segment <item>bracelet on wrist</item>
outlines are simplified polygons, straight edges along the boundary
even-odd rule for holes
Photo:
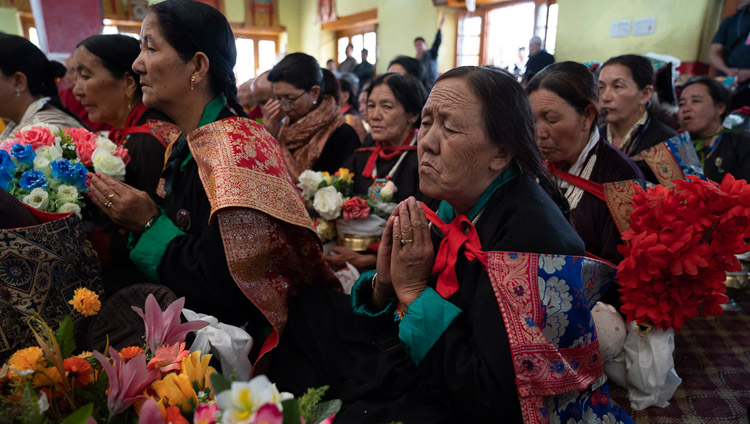
[[[161,214],[161,210],[159,212],[150,218],[144,226],[143,229],[142,233],[144,233],[151,228]]]

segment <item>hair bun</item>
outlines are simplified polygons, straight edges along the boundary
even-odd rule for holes
[[[48,67],[49,71],[52,78],[61,78],[65,76],[67,69],[63,64],[57,61],[49,60]]]

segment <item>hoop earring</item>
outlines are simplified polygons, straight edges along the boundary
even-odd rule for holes
[[[196,77],[194,73],[191,77],[190,82],[190,89],[191,91],[194,90],[194,86],[196,79]]]

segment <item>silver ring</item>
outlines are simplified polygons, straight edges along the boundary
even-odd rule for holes
[[[111,208],[113,204],[111,201],[108,201],[103,205],[107,208]]]

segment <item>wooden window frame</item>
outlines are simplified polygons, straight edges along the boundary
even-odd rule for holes
[[[373,52],[368,52],[369,55],[375,59],[374,67],[377,67],[378,57],[378,50],[379,42],[377,9],[372,9],[350,15],[340,17],[333,21],[321,25],[322,30],[334,32],[335,42],[335,59],[338,65],[337,59],[339,55],[338,39],[345,37],[350,38],[355,35],[374,32],[376,37],[376,50],[372,56]]]

